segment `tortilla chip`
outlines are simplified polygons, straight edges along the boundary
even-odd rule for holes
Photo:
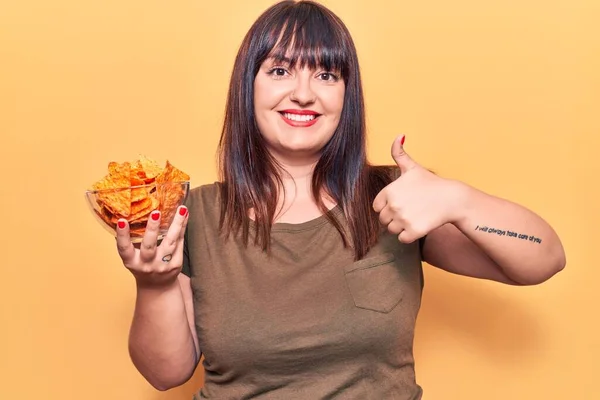
[[[177,206],[181,201],[185,193],[180,184],[180,183],[188,180],[191,178],[187,174],[173,166],[168,160],[164,169],[156,178],[157,192],[157,196],[160,203],[160,210],[163,216],[161,219],[161,228],[167,228],[169,222],[174,216],[174,214],[177,210]]]
[[[107,208],[113,212],[126,217],[130,214],[131,204],[131,195],[129,174],[130,170],[129,163],[124,163],[122,166],[115,163],[110,163],[116,165],[109,165],[109,175],[97,182],[93,184],[92,188],[103,192],[98,193],[98,198],[103,204]]]
[[[167,160],[166,165],[162,172],[156,176],[156,181],[157,185],[167,182],[182,182],[186,181],[190,179],[189,175],[180,170],[175,167]]]
[[[149,192],[147,187],[138,187],[136,188],[132,188],[131,193],[131,203],[138,202],[149,198]],[[145,181],[136,176],[133,173],[130,177],[130,182],[131,186],[140,186],[145,185]]]
[[[156,161],[150,159],[143,155],[140,155],[138,160],[136,160],[135,164],[135,168],[138,172],[142,178],[147,183],[152,183],[156,178],[163,170]]]
[[[132,205],[132,210],[131,214],[128,219],[131,223],[132,222],[139,219],[145,216],[147,221],[147,218],[150,213],[158,208],[159,204],[158,200],[154,196],[150,196],[140,202],[134,203]]]

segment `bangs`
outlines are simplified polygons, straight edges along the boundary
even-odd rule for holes
[[[313,69],[321,68],[330,71],[337,71],[346,82],[348,77],[352,54],[352,46],[348,41],[349,36],[345,31],[344,25],[326,10],[317,4],[309,2],[293,3],[272,17],[271,21],[264,25],[267,31],[261,36],[267,40],[262,40],[262,45],[258,52],[259,56],[258,65],[270,57],[279,63],[284,63],[293,68],[297,66],[301,68],[306,67]]]

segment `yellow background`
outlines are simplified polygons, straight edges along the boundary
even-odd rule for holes
[[[428,400],[599,399],[597,362],[600,357],[598,240],[600,226],[599,207],[600,4],[597,0],[458,1],[364,1],[330,0],[325,3],[344,19],[355,38],[363,70],[369,126],[369,152],[374,161],[388,164],[390,144],[398,133],[407,133],[406,150],[418,161],[442,175],[460,179],[486,191],[521,203],[545,217],[559,232],[567,251],[567,269],[541,286],[518,288],[450,275],[427,266],[425,295],[415,343],[417,376]],[[273,1],[53,0],[7,0],[0,2],[0,216],[1,225],[0,282],[0,399],[189,399],[202,383],[201,367],[190,383],[166,393],[155,392],[134,369],[127,354],[127,337],[135,294],[132,276],[121,266],[112,238],[98,225],[84,204],[83,190],[104,174],[109,160],[126,161],[142,153],[162,161],[167,159],[191,174],[193,186],[215,180],[214,154],[220,132],[228,81],[235,52],[251,22]]]

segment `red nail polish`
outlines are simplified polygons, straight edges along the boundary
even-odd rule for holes
[[[126,225],[124,221],[118,221],[118,226],[120,229],[124,229]]]
[[[160,215],[161,214],[157,211],[156,211],[151,214],[151,216],[152,220],[157,221],[159,219]]]
[[[181,216],[185,216],[187,212],[187,209],[185,207],[181,207],[179,211],[179,213]]]
[[[401,140],[401,145],[403,145],[405,141],[405,138],[407,137],[403,136]]]

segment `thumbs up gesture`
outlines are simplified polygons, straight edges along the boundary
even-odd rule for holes
[[[373,203],[373,208],[379,215],[380,222],[387,227],[390,233],[398,234],[399,242],[410,243],[415,241],[444,224],[454,222],[459,216],[461,187],[464,185],[459,182],[439,177],[417,163],[405,151],[403,145],[405,137],[401,135],[393,142],[391,154],[400,170],[401,176],[378,193]]]

